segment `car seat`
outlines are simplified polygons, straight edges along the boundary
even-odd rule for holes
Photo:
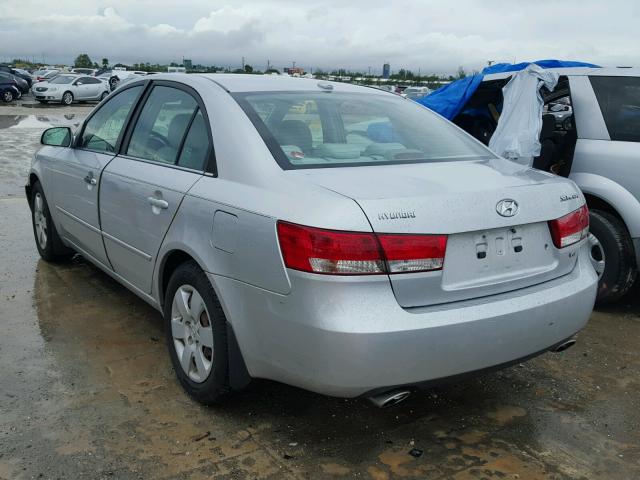
[[[551,114],[546,114],[542,116],[542,126],[540,135],[541,151],[539,156],[534,158],[533,167],[534,168],[546,171],[550,171],[552,165],[556,164],[560,159],[559,149],[555,141],[555,116]]]
[[[162,161],[175,164],[177,152],[188,124],[191,118],[192,114],[179,114],[174,116],[169,125],[167,137],[167,144],[158,150],[156,156]]]
[[[312,135],[308,126],[305,122],[298,120],[283,120],[274,130],[274,135],[280,145],[298,146],[304,154],[310,154],[313,147],[312,142]]]

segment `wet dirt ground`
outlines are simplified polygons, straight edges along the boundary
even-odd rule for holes
[[[39,259],[33,240],[28,207],[23,195],[24,176],[43,127],[78,122],[89,110],[81,109],[72,119],[68,110],[38,112],[22,118],[0,106],[0,356],[0,479],[268,478],[272,479],[361,478],[377,480],[396,478],[451,479],[640,479],[640,289],[636,289],[619,305],[596,311],[574,347],[560,354],[546,354],[527,363],[467,381],[418,393],[397,407],[377,409],[367,401],[329,398],[271,382],[261,381],[220,408],[204,408],[184,395],[172,371],[163,338],[161,315],[78,256],[69,264],[51,265]],[[35,115],[48,116],[44,122]]]

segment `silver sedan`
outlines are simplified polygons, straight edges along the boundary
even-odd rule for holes
[[[34,83],[32,87],[32,91],[36,100],[42,103],[53,102],[59,102],[65,105],[70,105],[77,101],[99,101],[107,97],[109,93],[108,84],[97,78],[88,75],[68,74],[60,74],[48,80],[40,82]]]
[[[505,366],[540,353],[567,348],[590,316],[598,282],[587,252],[588,216],[583,195],[572,181],[523,167],[498,157],[460,129],[416,103],[376,89],[304,79],[253,75],[157,75],[126,84],[101,103],[75,132],[63,127],[45,131],[25,189],[32,210],[36,246],[45,261],[61,261],[78,252],[157,309],[164,315],[168,348],[178,379],[190,395],[206,404],[217,402],[255,378],[271,379],[333,396],[368,396],[381,406],[403,400],[415,387],[476,371]]]

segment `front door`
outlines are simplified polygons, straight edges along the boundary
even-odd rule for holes
[[[98,208],[98,195],[102,172],[105,167],[115,156],[116,145],[130,111],[142,90],[142,85],[125,90],[113,97],[98,110],[87,122],[74,148],[65,149],[49,165],[52,181],[53,198],[62,230],[60,233],[79,250],[90,255],[96,260],[105,265],[109,265],[101,235]]]
[[[187,91],[166,85],[156,85],[151,92],[136,122],[130,139],[122,150],[123,154],[115,158],[104,171],[100,194],[100,213],[105,246],[114,271],[134,286],[146,293],[151,292],[153,271],[158,250],[184,196],[194,183],[202,177],[206,159],[210,151],[210,143],[203,115],[194,97]]]

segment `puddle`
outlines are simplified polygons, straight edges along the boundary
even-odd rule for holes
[[[87,115],[83,114],[68,113],[70,114],[48,115],[0,115],[0,130],[5,129],[43,129],[60,126],[77,127]]]

